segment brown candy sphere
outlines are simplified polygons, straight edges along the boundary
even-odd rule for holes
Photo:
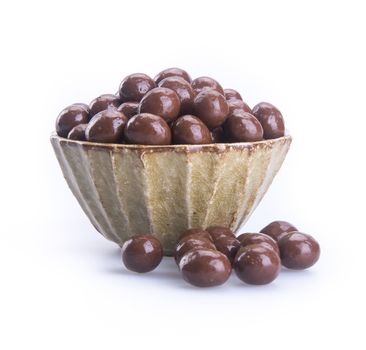
[[[154,270],[160,263],[162,259],[163,255],[163,250],[161,245],[158,239],[151,235],[136,235],[124,242],[122,249],[122,258],[126,268],[130,270],[135,272],[142,273],[148,272]]]
[[[218,226],[213,226],[206,229],[209,233],[214,241],[218,239],[223,236],[227,237],[228,236],[235,237],[231,229],[226,227]]]
[[[90,115],[91,117],[95,115],[100,112],[109,108],[117,108],[120,104],[121,103],[119,97],[115,95],[111,94],[105,94],[99,96],[92,101],[91,101],[89,106],[90,110]]]
[[[88,124],[80,124],[71,129],[71,130],[68,135],[68,139],[83,141],[86,141],[85,131],[87,127]]]
[[[282,115],[280,111],[276,107],[269,103],[262,102],[253,107],[252,112],[254,116],[258,119],[261,124],[263,128],[264,134],[264,139],[272,139],[284,136],[285,132],[284,120]]]
[[[191,82],[191,78],[188,73],[184,70],[179,68],[174,68],[169,68],[164,70],[157,74],[155,78],[154,79],[156,83],[157,84],[164,79],[168,78],[169,77],[179,77],[183,79],[189,83]]]
[[[193,285],[199,287],[211,287],[220,285],[226,282],[230,275],[231,271],[231,266],[230,262],[226,256],[220,252],[210,249],[193,249],[183,256],[179,264],[179,267],[182,273],[184,280]]]
[[[187,230],[181,235],[179,240],[181,240],[186,237],[190,237],[193,238],[197,236],[201,238],[204,238],[210,240],[208,241],[212,241],[212,238],[208,231],[204,230],[200,228],[193,228]]]
[[[135,73],[127,76],[121,83],[119,89],[119,95],[122,102],[139,102],[147,92],[156,87],[155,83],[148,75],[141,73]]]
[[[159,87],[151,90],[145,95],[141,101],[138,109],[139,113],[149,113],[157,115],[163,118],[167,123],[171,122],[175,120],[179,114],[180,108],[180,101],[178,96],[173,90],[166,88]]]
[[[248,113],[238,110],[237,110],[228,117],[223,127],[227,139],[232,142],[253,142],[263,140],[263,130],[261,125],[257,119],[252,115]]]
[[[240,93],[233,89],[224,89],[224,95],[226,99],[226,100],[237,99],[242,100]]]
[[[139,104],[136,102],[125,102],[119,106],[117,110],[124,114],[128,119],[132,118],[134,115],[138,114],[138,108]]]
[[[267,235],[262,233],[246,233],[237,237],[240,243],[243,247],[254,244],[264,244],[272,249],[278,254],[280,253],[279,248],[276,241],[274,239]]]
[[[229,112],[230,116],[236,110],[241,110],[248,113],[252,113],[252,112],[249,106],[243,101],[239,99],[233,99],[235,98],[228,100]]]
[[[302,270],[310,267],[315,264],[318,260],[320,256],[320,247],[317,241],[311,236],[307,234],[299,232],[292,232],[285,235],[280,239],[278,243],[280,250],[282,265],[290,269]]]
[[[205,124],[198,118],[194,116],[190,115],[185,115],[180,117],[173,123],[172,128],[173,142],[176,144],[207,144],[212,143],[212,139],[211,134],[209,130]]]
[[[176,92],[180,100],[180,110],[179,114],[181,115],[188,114],[192,113],[193,109],[194,92],[191,86],[187,81],[182,78],[178,76],[174,76],[166,78],[159,82],[159,87],[168,88]]]
[[[58,116],[56,120],[56,131],[59,136],[63,137],[67,137],[70,131],[77,125],[82,124],[88,123],[89,115],[87,111],[84,107],[79,104],[74,104],[76,105],[71,105],[62,110]]]
[[[159,116],[147,113],[142,113],[136,115],[128,120],[124,133],[125,139],[128,143],[132,144],[153,145],[166,145],[171,144],[171,131],[168,125],[163,118]]]
[[[216,247],[217,250],[221,252],[227,256],[231,263],[233,262],[237,252],[240,247],[240,243],[235,237],[229,236],[221,236],[221,237],[215,240],[214,243]]]
[[[205,90],[210,89],[214,90],[218,92],[222,95],[224,96],[224,91],[220,84],[214,79],[213,78],[202,76],[204,77],[199,77],[193,80],[191,84],[194,91],[195,91],[196,95],[200,93],[201,91]]]
[[[179,264],[180,261],[183,256],[188,252],[193,249],[198,248],[216,249],[214,243],[213,245],[212,241],[204,237],[197,235],[188,235],[180,240],[176,246],[174,252],[174,257],[177,264]]]
[[[281,262],[278,254],[274,250],[259,244],[253,244],[239,249],[234,261],[234,268],[237,276],[243,281],[248,284],[261,285],[270,283],[278,276],[281,266]]]
[[[194,114],[198,117],[211,129],[218,127],[224,123],[229,113],[229,108],[228,104],[223,95],[218,92],[214,90],[204,90],[195,97],[194,102]]]
[[[271,237],[277,242],[284,234],[295,231],[299,231],[298,230],[295,226],[288,222],[284,221],[273,221],[262,229],[260,232],[265,234]]]
[[[79,106],[87,111],[87,113],[90,113],[90,109],[88,105],[84,103],[75,103],[72,105]]]
[[[122,141],[124,129],[128,120],[126,116],[116,110],[108,109],[98,113],[92,118],[87,127],[85,131],[85,136],[87,141],[93,142],[108,143],[118,143]]]

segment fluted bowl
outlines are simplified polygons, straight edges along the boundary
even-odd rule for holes
[[[139,233],[154,233],[162,243],[165,254],[170,255],[179,236],[188,228],[199,227],[205,228],[214,225],[226,226],[235,231],[246,221],[263,197],[283,162],[291,143],[291,136],[285,136],[277,139],[246,143],[231,143],[200,145],[180,145],[152,146],[117,144],[104,144],[70,140],[52,134],[51,141],[65,178],[71,190],[93,225],[106,238],[120,245],[128,238]]]

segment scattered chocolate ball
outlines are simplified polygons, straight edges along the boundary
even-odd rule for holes
[[[187,230],[180,236],[180,240],[181,240],[186,237],[196,237],[196,236],[207,239],[212,242],[212,238],[208,231],[204,230],[200,228],[193,228],[188,230]]]
[[[122,141],[124,129],[128,120],[126,116],[116,110],[108,109],[98,113],[92,118],[87,127],[85,131],[85,136],[87,141],[93,142],[108,143],[118,143]]]
[[[233,89],[224,89],[224,95],[226,99],[226,100],[237,99],[242,100],[240,93]]]
[[[90,110],[90,117],[91,117],[102,111],[110,108],[114,109],[118,107],[121,103],[119,98],[115,95],[111,94],[105,94],[99,96],[92,101],[91,101],[89,106]]]
[[[204,77],[199,77],[193,80],[191,84],[193,89],[197,96],[201,91],[206,90],[214,90],[224,96],[224,91],[220,84],[214,79],[208,77],[202,76]]]
[[[164,79],[168,78],[169,77],[179,77],[183,79],[189,83],[191,83],[191,78],[188,73],[184,70],[179,68],[168,68],[158,73],[154,79],[156,83],[157,84]]]
[[[159,82],[158,86],[161,87],[168,88],[174,91],[178,96],[180,100],[180,110],[179,115],[183,115],[192,113],[193,109],[194,92],[190,84],[185,80],[181,77],[177,76],[173,76],[164,79]]]
[[[183,256],[188,252],[193,249],[198,248],[204,248],[216,250],[215,246],[212,242],[212,241],[204,237],[197,235],[191,235],[183,238],[179,241],[175,248],[174,255],[175,260],[177,264],[178,265]]]
[[[254,244],[266,245],[267,246],[274,250],[277,254],[280,254],[279,249],[277,243],[274,239],[267,235],[262,233],[246,233],[239,235],[237,238],[240,243],[243,247]]]
[[[139,104],[136,102],[125,102],[119,106],[117,110],[122,113],[129,119],[133,117],[134,115],[138,114],[138,108]]]
[[[277,242],[278,242],[281,237],[282,236],[287,233],[299,230],[293,225],[288,222],[284,221],[273,221],[261,230],[259,231],[271,237]]]
[[[193,285],[199,287],[211,287],[221,285],[227,281],[231,273],[231,264],[227,257],[222,253],[212,249],[205,249],[201,248],[192,250],[185,254],[180,261],[179,266],[184,280]]]
[[[180,117],[174,122],[172,126],[173,142],[176,144],[207,144],[212,143],[212,139],[211,134],[209,130],[205,124],[198,118],[194,116],[190,115],[185,115]]]
[[[221,126],[216,128],[211,131],[211,136],[214,144],[215,143],[222,143],[226,142],[225,134],[223,128]]]
[[[229,113],[229,108],[228,104],[223,95],[218,92],[214,90],[204,90],[195,97],[194,102],[194,114],[198,117],[211,129],[218,127],[224,123]]]
[[[235,110],[227,119],[223,127],[227,139],[232,142],[254,142],[263,140],[263,130],[261,125],[257,119],[252,115],[248,113],[244,112],[240,110]]]
[[[252,112],[249,106],[243,101],[239,99],[234,99],[234,98],[227,101],[228,102],[229,110],[229,115],[233,114],[235,110],[240,110],[244,112],[251,113],[253,113]]]
[[[88,123],[89,119],[89,115],[87,110],[83,106],[79,104],[74,104],[76,105],[71,105],[62,110],[58,116],[56,122],[56,131],[59,136],[63,137],[67,137],[70,131],[77,125],[82,124]]]
[[[122,102],[139,102],[147,92],[156,87],[155,82],[148,75],[141,73],[136,73],[128,76],[121,82],[119,89],[119,95]]]
[[[151,235],[136,235],[124,242],[122,249],[122,258],[126,268],[130,270],[135,272],[142,273],[148,272],[154,270],[160,263],[162,259],[163,255],[163,250],[161,245],[158,239]]]
[[[171,144],[171,131],[168,125],[164,119],[159,116],[147,113],[142,113],[136,115],[130,119],[127,123],[124,133],[125,139],[128,143],[146,145],[166,145]]]
[[[291,232],[283,236],[278,242],[282,264],[286,267],[290,269],[302,270],[310,267],[314,265],[318,260],[320,256],[320,247],[317,241],[311,236],[307,234],[299,232]]]
[[[271,283],[279,274],[281,266],[281,262],[278,254],[274,250],[261,245],[262,244],[253,244],[239,249],[234,261],[234,269],[238,277],[244,282],[249,284],[260,285]]]
[[[284,136],[285,132],[284,120],[282,115],[280,111],[276,107],[269,103],[262,102],[253,107],[252,114],[258,119],[261,124],[263,128],[264,134],[264,139],[273,139],[278,138]]]
[[[214,241],[218,239],[223,236],[230,236],[235,238],[235,236],[231,229],[226,227],[218,226],[213,226],[206,229],[209,233]]]
[[[76,126],[69,132],[69,133],[67,138],[72,140],[85,141],[86,141],[85,131],[87,127],[88,124],[80,124]]]
[[[232,264],[233,262],[235,257],[239,248],[240,248],[240,243],[235,237],[229,236],[221,236],[221,237],[215,240],[214,243],[216,247],[216,249],[226,255]]]
[[[161,117],[168,123],[174,121],[177,117],[179,113],[180,109],[180,101],[178,95],[172,90],[167,88],[159,87],[151,90],[143,97],[141,101],[138,109],[139,113],[149,113],[157,115]]]

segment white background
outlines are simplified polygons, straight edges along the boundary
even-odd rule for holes
[[[1,107],[0,128],[1,176],[0,277],[0,349],[190,349],[209,348],[276,349],[365,348],[364,332],[366,259],[365,204],[365,165],[366,91],[365,11],[361,1],[307,1],[302,3],[293,1],[201,1],[104,1],[100,3],[65,1],[15,1],[0,4],[1,63],[0,67]],[[245,286],[233,276],[225,286],[212,289],[196,289],[184,283],[171,260],[167,258],[157,270],[147,275],[134,275],[122,267],[118,249],[95,232],[68,189],[55,158],[49,140],[57,114],[65,106],[74,102],[88,102],[101,93],[114,93],[124,76],[133,72],[145,72],[153,76],[159,71],[170,66],[183,67],[194,77],[208,75],[218,79],[223,86],[237,89],[251,106],[262,100],[272,102],[281,109],[294,140],[288,157],[269,191],[242,231],[256,231],[274,219],[286,219],[318,239],[322,248],[321,259],[315,267],[303,272],[284,271],[273,284],[262,287]]]

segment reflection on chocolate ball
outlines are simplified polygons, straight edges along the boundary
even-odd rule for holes
[[[267,235],[262,233],[246,233],[239,235],[237,238],[240,243],[243,247],[254,244],[264,244],[271,248],[272,249],[278,254],[279,254],[279,249],[277,243],[274,239]]]
[[[182,240],[184,238],[189,236],[189,237],[193,238],[197,236],[198,237],[205,238],[209,240],[210,241],[212,241],[212,238],[208,231],[204,230],[200,228],[191,228],[193,229],[189,229],[182,233],[181,237],[180,235],[180,240]]]
[[[226,100],[237,99],[242,100],[240,93],[233,89],[224,89],[224,95],[226,99]]]
[[[191,78],[188,73],[184,70],[179,68],[168,68],[158,73],[154,79],[156,83],[157,84],[164,79],[170,77],[178,77],[182,78],[189,83],[191,83]]]
[[[270,236],[271,237],[277,242],[284,234],[295,231],[299,231],[298,230],[295,226],[288,222],[284,221],[273,221],[261,230],[260,232]]]
[[[179,264],[180,261],[183,256],[189,251],[193,249],[199,248],[216,249],[214,243],[213,245],[212,241],[206,238],[201,235],[189,235],[184,237],[178,242],[178,243],[175,248],[174,253],[174,257],[177,264]]]
[[[202,76],[204,77],[199,77],[193,80],[191,84],[193,89],[197,96],[201,91],[205,90],[210,89],[214,90],[218,92],[222,95],[224,96],[224,91],[220,84],[214,79],[213,78]]]
[[[88,124],[80,124],[71,129],[71,130],[68,135],[68,139],[83,141],[86,141],[85,132],[86,129]]]
[[[252,142],[259,141],[263,139],[263,130],[261,125],[257,119],[252,115],[248,113],[244,112],[240,110],[236,110],[235,112],[228,117],[223,127],[225,132],[226,137],[229,141],[234,142]]]
[[[284,120],[280,111],[276,107],[269,103],[262,102],[253,107],[253,115],[258,119],[261,124],[263,128],[264,134],[264,139],[272,139],[284,136],[285,132]]]
[[[138,108],[139,104],[136,102],[125,102],[119,106],[117,110],[124,114],[128,119],[132,118],[134,115],[138,114]]]
[[[234,234],[230,228],[219,226],[213,226],[206,229],[210,234],[212,238],[214,241],[218,239],[223,236],[230,236],[235,238]]]
[[[172,126],[173,142],[176,144],[207,144],[212,143],[212,140],[210,132],[206,125],[198,118],[194,116],[190,115],[185,115],[180,117],[174,122]]]
[[[67,137],[70,131],[77,125],[82,124],[88,123],[89,115],[85,107],[78,104],[74,104],[76,105],[71,105],[62,110],[58,116],[56,122],[56,131],[59,136],[63,137]]]
[[[119,89],[119,94],[122,102],[139,102],[147,92],[156,87],[155,83],[148,75],[141,73],[135,73],[126,77],[121,83]]]
[[[231,263],[233,262],[237,252],[240,247],[240,243],[235,237],[229,236],[221,236],[221,237],[215,240],[214,243],[216,247],[217,250],[221,252],[227,256]]]
[[[250,108],[244,101],[237,99],[233,99],[235,98],[228,100],[229,112],[229,114],[233,114],[235,110],[242,110],[243,112],[252,113],[251,109]]]
[[[115,95],[111,94],[105,94],[99,96],[92,101],[91,101],[89,106],[90,110],[90,115],[91,117],[95,115],[100,112],[109,108],[117,108],[120,104],[121,103],[119,97]]]

